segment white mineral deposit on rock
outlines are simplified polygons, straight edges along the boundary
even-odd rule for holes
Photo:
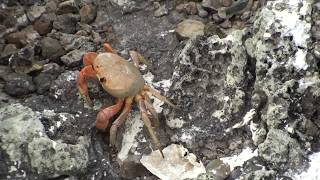
[[[294,175],[292,178],[295,180],[319,180],[320,178],[320,165],[319,167],[320,161],[320,152],[316,152],[318,153],[314,153],[309,156],[309,160],[310,160],[309,164],[310,166],[306,171],[301,173],[301,174]]]
[[[131,148],[136,144],[138,143],[136,139],[135,138],[137,134],[141,131],[142,131],[143,125],[143,121],[141,121],[141,118],[139,113],[137,112],[132,112],[129,116],[129,117],[125,124],[126,128],[126,130],[124,134],[123,133],[123,137],[121,149],[117,156],[120,161],[122,162],[127,158]]]
[[[266,14],[273,13],[273,19],[271,15],[269,18],[264,18],[267,23],[267,27],[273,25],[273,22],[278,21],[283,27],[278,29],[284,37],[291,36],[296,46],[306,48],[310,38],[311,22],[306,20],[306,18],[300,18],[306,16],[311,15],[312,5],[313,0],[308,0],[304,1],[300,0],[294,0],[285,2],[290,7],[286,8],[270,8],[272,9],[264,8],[262,14],[268,15]],[[306,57],[307,51],[299,48],[294,57],[290,58],[290,60],[296,69],[301,69],[306,70],[308,66],[305,61]],[[276,1],[268,2],[267,6],[271,6],[275,7],[279,4],[283,3],[283,0],[278,0]]]
[[[167,147],[163,149],[164,159],[161,155],[159,151],[155,151],[148,155],[143,156],[140,162],[152,173],[158,177],[163,180],[177,180],[189,178],[196,178],[198,175],[206,172],[205,168],[201,161],[197,163],[197,157],[193,154],[188,152],[188,150],[181,145],[172,144]]]
[[[230,166],[230,170],[232,171],[235,167],[240,166],[242,166],[244,162],[245,162],[253,157],[257,156],[258,155],[257,150],[253,151],[248,147],[244,149],[243,150],[239,155],[233,155],[235,156],[221,158],[222,161]]]
[[[153,82],[154,76],[151,72],[147,72],[149,73],[143,75],[143,77],[148,85],[149,85],[158,91],[160,90],[158,89],[162,89],[166,92],[168,91],[172,84],[172,83],[171,79],[158,81],[159,82]],[[153,106],[155,109],[157,113],[161,113],[163,109],[161,106],[165,103],[164,102],[152,96],[149,97],[153,100]]]

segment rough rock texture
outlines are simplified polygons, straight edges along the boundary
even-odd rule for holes
[[[266,138],[264,142],[260,144],[259,143],[258,149],[259,155],[265,159],[268,163],[272,163],[274,168],[277,169],[281,169],[286,170],[284,169],[292,168],[296,169],[299,168],[304,160],[304,153],[297,141],[289,136],[289,134],[281,130],[275,129],[271,129],[268,133]]]
[[[87,150],[89,143],[88,139],[82,137],[77,144],[69,144],[49,139],[41,122],[41,114],[32,111],[31,109],[20,104],[13,104],[0,109],[0,133],[1,147],[8,159],[7,164],[11,169],[12,175],[22,173],[20,178],[31,177],[56,177],[60,175],[73,174],[77,173],[86,169],[88,162],[88,154]],[[15,178],[16,176],[12,176],[8,173],[7,178]]]
[[[12,96],[21,96],[29,94],[35,91],[36,89],[31,77],[27,75],[21,75],[13,73],[12,73],[10,74],[9,74],[5,77],[7,82],[4,88],[5,92]]]
[[[210,139],[222,140],[223,130],[227,128],[229,123],[241,117],[246,109],[245,104],[245,91],[248,91],[248,74],[250,74],[246,66],[248,62],[246,53],[242,43],[243,31],[236,31],[224,39],[221,39],[217,36],[206,38],[199,37],[188,41],[175,60],[176,67],[172,79],[173,83],[171,87],[171,97],[181,110],[173,110],[171,111],[165,110],[167,124],[170,128],[177,129],[171,137],[171,141],[183,142],[195,152],[198,148],[195,142],[202,141],[206,145]],[[208,145],[209,151],[216,150]],[[210,132],[216,132],[210,135]],[[241,138],[236,141],[242,141]]]

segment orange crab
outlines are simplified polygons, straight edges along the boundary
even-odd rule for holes
[[[145,62],[143,57],[137,51],[130,51],[129,53],[134,63],[134,65],[116,54],[109,44],[105,42],[104,48],[107,52],[98,54],[94,52],[89,52],[84,55],[83,62],[85,66],[80,72],[80,74],[77,80],[77,86],[80,93],[88,105],[92,106],[92,102],[88,94],[88,88],[86,79],[89,77],[94,78],[99,80],[104,90],[113,96],[117,98],[116,104],[101,110],[98,114],[96,120],[96,128],[103,130],[107,127],[110,119],[122,109],[123,103],[124,105],[123,110],[117,118],[112,124],[110,131],[110,144],[115,145],[117,128],[124,122],[131,109],[132,102],[136,101],[140,110],[141,117],[145,125],[156,148],[159,149],[162,155],[162,149],[159,141],[153,129],[152,124],[148,116],[148,112],[153,116],[155,121],[154,124],[157,124],[158,119],[157,114],[151,103],[147,92],[153,95],[157,98],[165,102],[173,107],[176,107],[172,103],[149,86],[145,84],[144,80],[138,68],[139,62]]]

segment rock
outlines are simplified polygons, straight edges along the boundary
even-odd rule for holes
[[[46,7],[47,13],[55,13],[57,11],[58,5],[58,0],[51,0],[53,1],[49,1],[46,3]]]
[[[166,5],[164,5],[160,6],[154,13],[155,18],[156,17],[160,17],[168,14],[168,8],[167,10]]]
[[[38,39],[40,37],[38,33],[32,28],[34,27],[30,25],[20,31],[9,34],[6,36],[5,37],[5,38],[8,42],[9,43],[15,44],[18,47],[22,47],[28,44],[34,44],[37,38]]]
[[[266,125],[262,123],[257,123],[251,122],[250,127],[250,129],[252,133],[252,138],[253,144],[257,146],[262,143],[265,139],[267,134]]]
[[[303,167],[303,163],[305,154],[296,140],[292,138],[285,132],[281,130],[277,129],[270,129],[264,142],[258,146],[258,150],[259,156],[263,157],[267,162],[272,163],[273,163],[273,166],[282,170],[286,170],[290,168],[297,170],[299,168]]]
[[[44,73],[40,73],[39,75],[34,78],[34,82],[37,88],[37,93],[39,94],[43,94],[50,89],[50,86],[53,81],[56,77],[50,74]]]
[[[26,154],[23,154],[23,150],[22,146],[31,141],[35,137],[39,137],[41,132],[45,134],[43,131],[43,127],[39,119],[39,116],[29,108],[21,105],[22,104],[13,104],[6,107],[1,108],[0,111],[1,117],[0,122],[1,126],[0,127],[1,147],[9,156],[10,160],[15,161],[22,160],[26,162],[27,158]],[[22,132],[20,128],[24,129]]]
[[[255,179],[277,179],[276,176],[277,178],[276,174],[277,175],[276,171],[272,170],[268,170],[262,169],[263,170],[258,170],[250,172],[247,174],[241,177],[242,178],[246,180]]]
[[[234,179],[243,179],[247,180],[252,179],[276,179],[277,176],[278,178],[276,171],[274,170],[267,170],[267,163],[260,157],[254,157],[246,161],[242,167],[237,168],[234,170],[229,178]]]
[[[142,166],[140,161],[141,155],[146,153],[147,150],[148,154],[150,152],[149,143],[142,143],[148,138],[142,135],[143,121],[142,123],[140,115],[137,111],[133,111],[135,112],[130,113],[125,123],[125,132],[121,135],[116,136],[120,139],[117,140],[117,147],[122,146],[117,155],[117,158],[120,166],[121,176],[131,179],[138,177],[144,176],[148,174],[148,171]],[[148,144],[147,145],[142,144]]]
[[[216,12],[214,15],[213,13],[211,17],[214,23],[220,23],[224,21],[224,19],[220,17],[219,16]]]
[[[214,23],[210,22],[206,24],[204,28],[204,34],[205,36],[209,36],[218,35],[220,39],[221,38],[225,38],[226,36],[226,34]]]
[[[55,29],[64,33],[73,34],[76,32],[76,25],[80,18],[78,15],[70,14],[64,14],[62,15],[58,15],[56,20],[53,22],[53,26]]]
[[[197,7],[198,15],[203,18],[207,17],[209,13],[199,4],[197,4]]]
[[[200,21],[190,19],[186,19],[177,25],[176,32],[179,38],[181,39],[185,39],[194,37],[200,35],[200,36],[204,34],[204,27],[205,25]]]
[[[218,11],[219,9],[219,8],[223,7],[223,5],[221,1],[219,0],[203,0],[201,5],[205,8],[212,11],[215,10],[213,11]]]
[[[197,159],[195,155],[191,153],[181,145],[172,144],[162,150],[165,158],[162,157],[159,151],[155,151],[148,155],[143,156],[140,161],[149,171],[161,179],[179,179],[196,178],[200,174],[206,172],[205,168],[201,162],[197,162]]]
[[[9,60],[9,65],[12,70],[17,73],[27,74],[33,72],[41,70],[42,66],[41,62],[36,62],[34,61],[35,57],[35,50],[33,46],[27,45],[27,46],[19,50],[20,51],[16,53],[11,56]]]
[[[44,0],[19,0],[19,2],[21,5],[30,6],[35,4],[39,4]]]
[[[189,15],[194,15],[198,13],[198,11],[197,4],[194,2],[187,2],[189,3],[179,4],[176,8],[176,10],[179,12],[183,12]]]
[[[67,0],[62,2],[58,5],[57,14],[77,13],[78,13],[79,9],[78,4],[75,0]]]
[[[80,65],[82,61],[82,56],[87,52],[80,50],[77,49],[73,50],[69,52],[65,55],[61,57],[61,60],[66,66],[71,67],[75,67]]]
[[[136,6],[136,2],[132,0],[111,0],[112,3],[115,4],[120,7],[120,8],[124,14],[126,13],[130,13],[134,12],[137,8]]]
[[[76,84],[76,80],[78,76],[79,72],[77,71],[67,71],[63,73],[52,83],[51,84],[49,95],[52,98],[62,101],[67,101],[70,96],[70,90],[72,90],[77,91]]]
[[[313,51],[314,56],[318,59],[320,59],[320,43],[318,42],[319,43],[315,43],[315,45]]]
[[[253,131],[256,146],[262,142],[268,130],[267,140],[270,132],[269,141],[263,143],[264,147],[273,140],[278,144],[284,145],[288,142],[292,142],[294,147],[291,147],[292,151],[282,147],[272,149],[272,154],[277,156],[279,159],[269,156],[264,158],[273,163],[277,167],[282,169],[289,168],[295,169],[304,163],[299,162],[304,151],[301,147],[296,140],[288,137],[289,135],[282,131],[281,132],[269,131],[272,129],[279,129],[283,130],[286,126],[286,131],[295,136],[301,138],[300,141],[311,134],[315,135],[314,133],[315,129],[306,130],[300,123],[305,122],[316,112],[312,108],[318,104],[314,102],[320,97],[314,93],[308,94],[319,87],[318,73],[314,73],[318,69],[313,66],[313,62],[309,60],[307,53],[305,49],[309,48],[311,33],[310,35],[311,24],[306,17],[302,18],[297,18],[302,14],[308,14],[312,13],[311,2],[305,1],[301,4],[297,2],[292,4],[282,0],[278,0],[273,2],[267,2],[266,8],[262,8],[261,12],[257,14],[255,22],[253,26],[253,32],[257,32],[253,36],[245,41],[247,51],[250,57],[256,59],[254,68],[256,76],[254,91],[259,92],[258,97],[253,96],[251,102],[261,113],[259,117],[262,120],[255,122],[257,127]],[[302,4],[306,11],[302,13],[299,8]],[[296,17],[290,19],[290,27],[285,17]],[[301,33],[295,33],[297,27],[301,28]],[[292,113],[298,113],[300,117],[293,117]],[[314,122],[318,121],[318,117],[313,116]],[[288,158],[282,158],[282,156],[291,156]],[[281,47],[275,45],[281,43]],[[263,151],[269,151],[267,147]],[[287,39],[289,33],[291,38]],[[278,16],[281,11],[282,16]],[[293,101],[298,103],[292,104]],[[298,133],[302,130],[303,133]],[[282,4],[282,6],[277,5]]]
[[[188,40],[183,48],[178,51],[179,53],[175,56],[174,63],[175,69],[171,79],[172,83],[168,95],[173,102],[180,105],[181,111],[166,109],[164,113],[167,122],[178,118],[185,122],[182,128],[174,129],[170,139],[174,142],[184,142],[188,148],[195,152],[199,149],[198,143],[201,139],[204,144],[210,145],[209,142],[213,140],[213,147],[222,139],[219,135],[224,133],[228,126],[234,125],[236,123],[227,124],[235,120],[238,121],[240,117],[244,117],[243,113],[245,106],[245,92],[239,89],[246,89],[247,83],[245,76],[246,72],[247,56],[244,48],[242,44],[243,31],[235,31],[222,40],[215,35],[208,38],[199,36]],[[216,155],[225,156],[231,151],[221,153],[216,149],[228,149],[226,145],[225,148],[215,148],[209,146],[210,154],[214,159]],[[225,135],[229,140],[239,138]],[[207,103],[210,98],[211,104]],[[212,133],[214,133],[215,139]]]
[[[197,4],[194,2],[188,2],[187,4],[186,2],[185,9],[186,13],[190,15],[194,15],[198,13]]]
[[[232,27],[232,24],[230,20],[228,19],[227,19],[222,23],[220,25],[221,27],[227,29]]]
[[[240,16],[242,17],[240,17],[242,21],[246,21],[247,20],[252,16],[252,12],[250,11],[246,11]]]
[[[33,84],[32,77],[26,75],[11,73],[12,74],[8,74],[5,80],[6,82],[4,89],[6,93],[12,96],[17,97],[26,95],[31,93],[35,91],[36,89],[35,85]]]
[[[46,37],[41,40],[42,55],[44,58],[48,58],[52,59],[57,58],[65,53],[65,50],[64,52],[63,48],[58,40],[48,37]]]
[[[0,24],[1,24],[9,28],[10,27],[15,27],[19,28],[27,26],[29,22],[23,6],[18,5],[18,6],[9,7],[5,8],[1,8],[0,13]]]
[[[30,21],[33,22],[41,16],[46,10],[45,6],[42,6],[34,5],[30,7],[27,12],[27,16]]]
[[[226,157],[220,158],[225,164],[229,165],[231,171],[235,170],[237,167],[241,167],[242,166],[249,160],[257,156],[258,154],[256,150],[254,151],[248,147],[246,148],[241,150],[241,153],[238,154],[238,153],[229,157]]]
[[[88,24],[94,21],[97,15],[97,10],[96,6],[95,6],[91,4],[86,5],[88,4],[85,5],[81,8],[79,12],[81,20],[82,23],[86,23]]]
[[[5,79],[7,75],[11,73],[13,71],[6,65],[0,65],[0,79],[3,80]]]
[[[219,180],[223,180],[227,178],[231,172],[230,173],[230,169],[229,165],[222,163],[224,162],[218,159],[216,159],[211,161],[210,161],[206,167],[206,171],[209,172],[211,172],[214,177],[214,179]]]
[[[43,66],[42,73],[46,73],[55,75],[59,75],[63,72],[63,68],[61,68],[58,64],[54,63],[50,63],[46,64]]]
[[[10,174],[13,178],[21,176],[20,171],[24,172],[24,176],[29,177],[31,176],[37,179],[40,178],[52,178],[63,175],[72,175],[81,173],[86,169],[89,159],[87,149],[89,145],[89,140],[81,136],[76,144],[68,144],[57,141],[54,141],[48,138],[40,120],[41,118],[40,114],[33,111],[31,109],[20,104],[12,104],[0,109],[0,131],[1,147],[8,156],[8,160],[7,164],[12,164]],[[18,164],[12,162],[20,162]]]
[[[18,51],[15,45],[13,44],[7,44],[2,51],[1,55],[0,56],[0,64],[3,65],[8,65],[10,56],[14,54]]]
[[[315,27],[312,27],[311,30],[312,34],[311,32],[313,38],[315,38],[318,42],[320,39],[320,34],[319,30]]]
[[[51,17],[50,19],[50,15],[44,14],[38,19],[34,21],[33,27],[40,35],[44,35],[50,32],[51,32],[51,31],[53,27],[53,21]]]
[[[87,149],[88,143],[84,140],[78,144],[74,145],[53,141],[47,137],[41,137],[35,139],[28,144],[28,156],[30,159],[31,166],[38,174],[47,176],[48,177],[53,177],[57,174],[61,175],[70,174],[75,174],[79,173],[87,168],[88,158]],[[49,148],[52,151],[48,151]]]
[[[55,38],[59,39],[61,44],[66,51],[72,51],[70,50],[80,49],[87,52],[90,51],[96,51],[96,49],[94,43],[93,43],[91,38],[85,36],[69,34],[60,33],[55,35],[59,35]]]
[[[234,2],[229,4],[229,6],[222,7],[218,9],[218,13],[220,17],[224,19],[228,19],[232,17],[232,16],[236,14],[240,14],[250,9],[253,4],[253,1],[251,0],[241,0],[239,1],[234,1]]]

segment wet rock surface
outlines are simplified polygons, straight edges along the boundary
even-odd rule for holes
[[[78,92],[76,81],[83,64],[82,57],[88,51],[103,52],[102,44],[108,41],[118,54],[129,60],[129,50],[138,50],[149,63],[149,67],[139,66],[146,83],[168,97],[180,109],[174,109],[155,99],[151,99],[160,118],[160,125],[154,128],[164,148],[174,143],[179,144],[195,155],[192,159],[193,165],[203,164],[203,168],[197,178],[193,176],[186,170],[183,174],[186,179],[269,179],[293,177],[295,173],[304,171],[308,166],[308,155],[320,150],[319,86],[320,28],[320,3],[312,0],[290,2],[283,0],[268,1],[256,0],[149,1],[136,0],[36,1],[23,0],[16,1],[0,1],[0,179],[156,179],[165,169],[149,169],[165,162],[154,157],[154,148],[140,118],[139,111],[135,104],[125,123],[118,129],[116,147],[109,147],[109,130],[99,131],[94,127],[96,116],[100,108],[113,105],[116,100],[105,92],[95,80],[89,80],[89,94],[93,101],[94,107],[86,106]],[[172,158],[180,157],[180,163],[189,156],[181,153]],[[167,173],[175,168],[167,167]],[[248,157],[242,157],[246,152]]]

